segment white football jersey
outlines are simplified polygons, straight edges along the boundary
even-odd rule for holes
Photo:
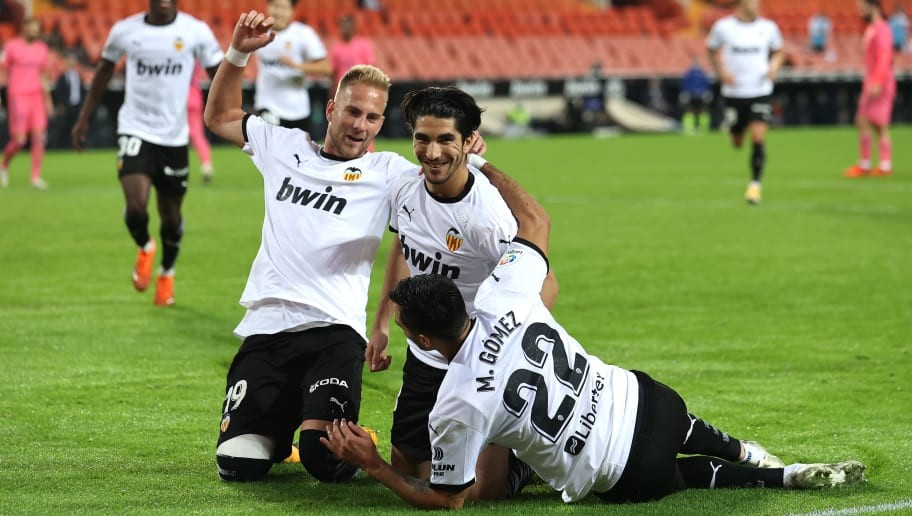
[[[366,308],[371,268],[384,231],[390,220],[389,197],[401,174],[417,175],[418,167],[393,152],[367,153],[360,158],[344,161],[324,156],[306,132],[270,125],[255,115],[244,118],[245,149],[264,178],[265,212],[261,243],[240,301],[248,310],[235,332],[241,338],[256,334],[271,334],[326,324],[345,324],[366,337]]]
[[[146,23],[144,13],[133,15],[114,24],[101,54],[103,59],[116,64],[123,55],[127,55],[125,97],[118,116],[118,133],[136,136],[148,142],[165,146],[183,146],[188,144],[189,134],[187,115],[187,101],[196,60],[204,69],[219,65],[223,57],[223,53],[212,31],[207,24],[185,13],[179,12],[171,24],[160,26]]]
[[[736,84],[730,85],[722,84],[721,92],[724,97],[737,98],[752,98],[770,95],[773,91],[773,82],[768,78],[770,53],[783,49],[783,38],[777,25],[771,20],[764,18],[758,18],[751,22],[744,22],[732,15],[721,18],[713,24],[707,40],[707,47],[711,50],[720,50],[721,65],[733,76]]]
[[[282,119],[291,120],[298,120],[306,118],[311,115],[311,106],[305,74],[300,71],[281,64],[279,57],[286,56],[299,63],[317,60],[327,57],[327,51],[320,38],[310,26],[297,22],[292,22],[283,30],[276,32],[276,37],[274,41],[256,52],[258,71],[255,87],[255,107],[259,110],[265,109]]]
[[[432,447],[432,484],[450,487],[464,487],[474,483],[477,457],[489,442],[510,448],[556,490],[562,491],[565,502],[577,501],[591,492],[606,492],[614,486],[622,474],[631,449],[639,398],[637,378],[630,371],[606,364],[590,354],[557,323],[538,296],[549,265],[537,248],[517,238],[476,293],[474,326],[450,365],[429,418],[429,428]]]
[[[480,171],[470,166],[467,186],[459,197],[448,199],[439,198],[427,190],[423,177],[402,179],[391,200],[392,221],[390,227],[399,240],[411,275],[440,274],[451,278],[459,289],[466,304],[467,312],[471,314],[474,310],[474,300],[478,287],[489,275],[517,232],[516,220],[497,190]],[[409,340],[410,351],[420,360],[430,366],[445,369],[448,365],[446,359],[437,351],[425,351]]]

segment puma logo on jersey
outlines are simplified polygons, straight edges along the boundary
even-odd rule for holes
[[[174,62],[170,59],[163,63],[146,63],[139,59],[136,61],[136,71],[139,76],[147,75],[152,76],[163,76],[180,75],[183,71],[183,64],[179,62]]]
[[[433,256],[426,255],[421,251],[407,245],[405,236],[400,234],[400,240],[403,254],[407,262],[408,262],[422,273],[439,274],[454,280],[458,279],[461,271],[459,267],[445,264],[440,261],[443,257],[440,252],[435,252]]]
[[[293,204],[298,204],[327,212],[331,212],[336,215],[340,215],[347,204],[347,200],[330,194],[333,190],[331,186],[327,186],[324,192],[315,192],[308,189],[293,185],[290,177],[286,177],[276,197],[279,202],[289,201]]]
[[[297,162],[297,167],[300,167],[301,163],[302,165],[302,160],[301,160],[299,155],[297,154],[295,154],[293,155]]]
[[[412,214],[417,209],[408,210],[407,205],[403,204],[402,206],[402,210],[408,215],[410,223],[412,220]]]

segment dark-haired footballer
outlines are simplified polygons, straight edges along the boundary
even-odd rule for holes
[[[689,412],[677,392],[640,372],[609,365],[587,352],[554,318],[538,296],[549,268],[547,254],[550,222],[542,207],[512,181],[486,169],[520,223],[517,236],[477,292],[474,316],[470,317],[454,281],[442,275],[419,275],[402,280],[389,294],[399,308],[395,318],[407,336],[421,348],[441,353],[450,364],[429,419],[433,452],[430,480],[419,479],[397,472],[378,455],[374,443],[359,427],[338,419],[329,426],[323,443],[341,458],[360,467],[416,508],[462,508],[469,487],[475,482],[478,453],[490,443],[510,448],[569,503],[594,493],[607,502],[640,502],[654,500],[686,488],[761,487],[802,489],[863,483],[865,466],[856,460],[832,464],[794,464],[786,466],[756,443],[734,439]],[[695,456],[678,459],[679,453]]]
[[[175,303],[174,290],[175,267],[183,236],[182,202],[187,189],[189,174],[187,101],[196,61],[213,77],[224,55],[211,29],[206,23],[178,10],[176,0],[150,0],[148,11],[131,16],[115,23],[109,34],[85,102],[72,131],[73,146],[81,152],[86,140],[92,115],[99,104],[114,73],[116,64],[123,56],[127,56],[125,100],[118,114],[118,174],[126,202],[124,217],[127,228],[138,248],[133,274],[133,286],[139,292],[145,291],[151,283],[156,245],[149,233],[148,203],[151,189],[156,189],[162,251],[161,265],[156,282],[154,304],[168,307]]]
[[[372,372],[386,370],[391,360],[387,354],[389,322],[394,307],[386,294],[399,280],[409,275],[440,274],[451,277],[470,312],[479,286],[489,274],[516,234],[516,220],[497,190],[479,169],[469,163],[469,150],[481,121],[482,110],[471,95],[457,88],[429,87],[409,92],[399,106],[412,134],[413,151],[421,167],[421,177],[402,176],[393,190],[390,207],[392,214],[390,229],[396,236],[388,258],[386,275],[366,357]],[[446,359],[436,351],[423,349],[409,340],[403,370],[403,383],[397,397],[391,433],[392,464],[398,471],[421,478],[430,478],[432,453],[427,420],[448,366]],[[478,468],[479,480],[469,493],[469,498],[496,499],[516,494],[530,478],[532,472],[504,447],[487,447],[480,455]],[[557,297],[557,286],[552,273],[540,293],[549,308]],[[484,167],[484,160],[476,156],[478,166]]]

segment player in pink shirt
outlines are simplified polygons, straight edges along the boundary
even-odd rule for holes
[[[190,142],[198,154],[201,164],[200,170],[204,184],[208,184],[211,180],[214,173],[211,156],[211,147],[205,133],[203,118],[204,101],[200,83],[207,73],[197,64],[195,68],[188,98],[187,113],[188,113],[189,135]]]
[[[375,65],[375,58],[373,44],[367,37],[356,35],[356,25],[354,17],[350,15],[344,15],[339,20],[339,24],[342,40],[334,44],[329,53],[329,61],[332,68],[333,82],[330,92],[330,98],[334,97],[339,82],[346,72],[354,66],[360,64]],[[373,140],[367,149],[372,152],[375,150],[375,143]]]
[[[48,82],[49,49],[45,43],[39,39],[41,28],[38,20],[31,18],[23,22],[21,37],[10,40],[6,45],[0,65],[6,73],[9,129],[10,140],[5,149],[0,172],[0,186],[4,187],[8,186],[8,167],[14,155],[25,145],[31,135],[31,185],[39,189],[47,189],[47,183],[41,179],[42,160],[44,155],[48,116],[53,108]]]
[[[346,15],[339,19],[339,25],[342,37],[342,41],[336,43],[330,51],[329,58],[333,71],[333,84],[330,94],[334,95],[337,86],[343,75],[354,66],[360,64],[366,64],[371,65],[375,64],[375,58],[373,44],[367,37],[356,35],[354,18],[350,15]]]
[[[856,115],[856,124],[859,130],[859,142],[860,158],[857,164],[847,169],[844,175],[849,178],[858,178],[868,176],[887,176],[892,174],[891,152],[892,148],[889,132],[889,126],[897,87],[892,68],[893,56],[893,42],[891,30],[884,16],[880,0],[858,0],[859,11],[868,24],[863,37],[863,46],[865,66],[865,73],[862,90]],[[878,135],[880,165],[872,170],[871,161],[872,130]]]

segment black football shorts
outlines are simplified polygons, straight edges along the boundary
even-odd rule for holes
[[[258,434],[272,437],[276,444],[273,460],[280,461],[289,455],[294,434],[302,421],[311,419],[328,420],[343,418],[356,422],[359,416],[365,344],[364,339],[348,326],[335,325],[296,332],[285,332],[272,335],[254,335],[245,339],[229,369],[218,444],[242,434]]]
[[[158,192],[172,196],[182,196],[186,193],[189,176],[188,145],[174,147],[164,146],[147,142],[136,136],[121,134],[118,138],[118,177],[133,174],[144,174],[150,177],[154,186]]]
[[[403,383],[398,396],[394,412],[391,433],[391,444],[411,460],[422,462],[431,460],[431,449],[428,425],[430,413],[435,403],[439,389],[447,371],[427,365],[415,357],[409,349],[403,368]]]
[[[763,96],[754,98],[734,98],[728,97],[724,98],[725,107],[724,118],[729,127],[730,134],[742,134],[750,123],[756,121],[764,122],[768,124],[772,121],[772,105],[770,96]]]

